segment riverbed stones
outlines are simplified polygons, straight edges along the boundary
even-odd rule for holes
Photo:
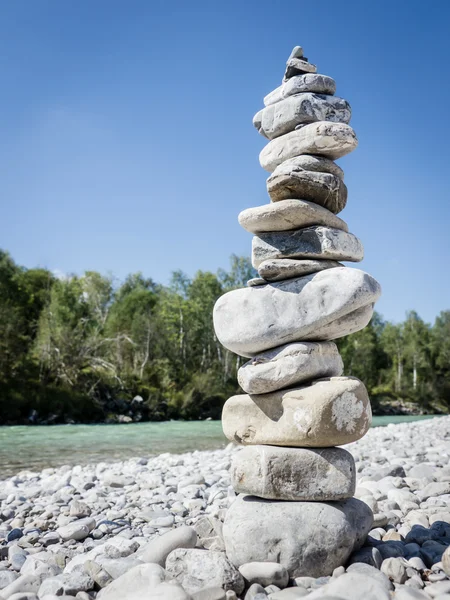
[[[280,447],[261,445],[244,447],[234,458],[231,470],[232,485],[237,493],[249,494],[267,499],[297,501],[335,501],[351,498],[355,490],[355,466],[353,456],[342,448],[327,448],[313,449]]]
[[[225,436],[231,441],[244,445],[253,444],[261,444],[296,447],[327,447],[346,444],[359,439],[367,432],[371,422],[371,408],[366,388],[362,382],[352,377],[334,377],[315,381],[303,387],[287,389],[267,394],[249,395],[236,395],[227,400],[223,408],[222,423]]]
[[[327,269],[337,267],[344,267],[340,262],[321,259],[317,260],[309,259],[303,259],[299,260],[293,259],[272,259],[265,260],[258,265],[258,272],[262,279],[261,283],[272,282],[301,277]]]
[[[360,270],[343,267],[337,267],[303,277],[273,283],[269,285],[238,289],[227,293],[220,297],[214,308],[214,325],[217,337],[226,348],[243,356],[251,357],[261,352],[290,342],[303,341],[315,341],[333,339],[332,323],[364,307],[371,311],[381,292],[379,284],[368,274]],[[340,335],[348,335],[343,330]],[[330,327],[330,336],[326,331]]]
[[[348,191],[342,179],[334,173],[310,170],[303,167],[303,161],[298,160],[303,157],[296,157],[284,162],[276,168],[267,180],[267,190],[273,203],[289,199],[308,200],[322,206],[335,214],[341,212],[346,206]]]
[[[361,546],[372,524],[372,513],[364,503],[353,498],[343,501],[330,503],[318,502],[287,502],[261,499],[253,496],[240,495],[229,509],[223,530],[227,555],[230,561],[237,567],[249,562],[277,562],[285,567],[291,577],[331,575],[335,568],[345,563],[350,554]]]
[[[351,111],[349,103],[340,97],[305,92],[288,97],[259,111],[254,117],[253,124],[260,134],[271,140],[295,129],[297,125],[301,125],[319,121],[327,121],[349,123],[351,116]]]
[[[293,386],[302,382],[325,377],[340,376],[343,371],[343,362],[336,345],[332,342],[304,342],[284,345],[257,355],[238,370],[238,383],[247,394],[262,394]]]
[[[290,231],[262,233],[253,237],[252,248],[252,264],[256,268],[265,260],[285,258],[300,259],[319,259],[358,262],[363,259],[364,253],[360,240],[352,234],[338,229],[320,226],[314,226]]]
[[[322,156],[333,160],[344,156],[354,150],[357,146],[357,140],[356,135],[350,125],[343,123],[334,123],[326,121],[320,121],[306,125],[300,129],[292,131],[270,141],[261,152],[259,157],[261,166],[267,171],[272,172],[286,160],[302,154],[310,154]]]
[[[294,230],[311,226],[323,226],[340,230],[347,232],[349,228],[345,222],[330,211],[313,202],[296,199],[288,199],[277,202],[247,209],[240,213],[238,219],[241,226],[248,231],[257,234],[267,232]]]

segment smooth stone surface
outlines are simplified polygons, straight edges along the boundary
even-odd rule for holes
[[[317,259],[358,262],[362,260],[364,256],[363,246],[358,238],[352,234],[338,229],[320,226],[315,226],[306,228],[289,231],[262,233],[252,239],[252,264],[256,269],[263,261],[283,258],[300,259],[306,259],[310,258]]]
[[[95,520],[89,517],[85,517],[87,518],[79,519],[57,529],[57,531],[61,538],[61,539],[65,541],[70,540],[75,540],[77,541],[85,539],[95,527]]]
[[[325,121],[321,121],[305,125],[300,129],[281,136],[269,142],[261,152],[259,156],[261,166],[269,172],[273,172],[277,166],[286,160],[304,154],[310,154],[322,156],[333,160],[342,157],[354,150],[357,146],[356,134],[349,125],[341,123],[333,123]]]
[[[261,394],[270,392],[322,377],[340,376],[343,371],[343,362],[336,345],[332,342],[302,342],[282,346],[257,355],[240,368],[237,376],[239,384],[247,394]]]
[[[281,589],[286,587],[289,581],[289,575],[286,569],[278,563],[274,562],[252,562],[244,564],[239,567],[239,571],[241,574],[250,584],[257,583],[264,587],[274,584]]]
[[[311,201],[323,207],[336,214],[344,209],[347,201],[348,191],[343,179],[337,174],[324,171],[310,170],[304,167],[304,161],[299,160],[306,157],[300,156],[288,160],[279,165],[267,179],[267,191],[273,203],[289,199],[295,199]]]
[[[221,587],[226,590],[231,590],[239,594],[244,590],[244,581],[241,574],[237,570],[221,552],[211,551],[196,549],[176,549],[167,557],[166,564],[166,573],[183,587],[190,594],[197,592],[206,587]]]
[[[304,575],[315,577],[330,575],[335,568],[345,563],[350,554],[362,544],[372,524],[372,512],[365,504],[353,498],[345,501],[332,503],[267,501],[250,496],[240,495],[230,507],[227,513],[223,529],[227,555],[232,563],[238,567],[249,562],[277,562],[286,568],[292,578]]]
[[[361,600],[391,600],[391,595],[386,586],[381,583],[378,579],[356,572],[346,573],[335,579],[334,578],[326,585],[322,588],[311,593],[309,597],[313,600],[320,598],[324,600],[330,599]]]
[[[342,448],[326,448],[316,449],[279,447],[262,445],[244,447],[233,459],[231,470],[232,486],[236,492],[276,500],[309,501],[331,501],[344,500],[352,497],[355,490],[355,465],[352,455]]]
[[[368,431],[371,421],[371,406],[365,386],[358,379],[349,377],[335,377],[314,382],[308,386],[259,395],[236,395],[227,400],[223,408],[222,423],[224,434],[229,440],[239,444],[248,445],[264,444],[278,446],[303,447],[327,447],[341,445],[360,439]]]
[[[165,534],[154,539],[142,548],[139,553],[139,559],[144,562],[157,564],[164,567],[168,555],[174,550],[178,548],[191,548],[195,547],[197,540],[197,533],[192,527],[182,526],[168,532]]]
[[[292,77],[286,82],[275,89],[264,97],[264,105],[268,106],[280,101],[283,99],[296,94],[307,92],[330,95],[334,94],[336,90],[336,84],[335,80],[328,76],[320,74],[304,74]]]
[[[151,591],[165,581],[165,574],[164,570],[161,566],[154,564],[144,564],[132,568],[116,579],[109,585],[98,593],[97,598],[103,600],[134,600],[152,598]]]
[[[354,323],[349,322],[345,331],[346,318],[359,309],[367,310],[366,318],[370,316],[373,305],[381,294],[381,288],[376,280],[361,270],[344,267],[336,267],[303,277],[250,288],[244,288],[228,292],[217,300],[213,313],[215,332],[221,344],[231,351],[243,356],[251,357],[263,351],[296,341],[319,341],[337,338],[336,332],[340,331],[340,336],[353,332],[367,325],[368,320],[362,319]],[[339,323],[333,328],[334,321]]]
[[[345,266],[336,261],[303,259],[304,260],[286,259],[272,259],[263,261],[258,267],[258,272],[265,283],[269,282],[282,281],[288,279],[297,278],[331,268],[340,267]]]
[[[349,228],[345,222],[330,211],[313,202],[295,199],[287,199],[281,201],[256,207],[249,208],[241,212],[238,217],[240,225],[249,232],[257,234],[265,232],[270,232],[292,230],[317,225],[329,227],[347,232]]]
[[[344,99],[333,96],[306,92],[291,96],[267,107],[257,113],[253,119],[253,123],[259,133],[269,139],[273,139],[294,130],[297,125],[321,121],[349,123],[351,116],[350,104]]]
[[[253,287],[262,285],[266,285],[268,282],[268,281],[261,277],[256,277],[247,281],[247,286],[249,287]]]

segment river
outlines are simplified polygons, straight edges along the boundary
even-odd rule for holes
[[[0,480],[12,475],[22,470],[41,470],[47,467],[117,461],[133,457],[150,456],[166,452],[179,453],[188,451],[214,449],[223,447],[228,443],[223,434],[220,421],[172,421],[168,422],[153,422],[112,425],[65,425],[43,426],[0,426]],[[374,417],[372,426],[384,426],[390,424],[431,418],[436,415],[420,416],[390,416]]]

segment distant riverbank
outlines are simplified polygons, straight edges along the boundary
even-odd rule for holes
[[[228,442],[223,433],[220,421],[167,421],[165,422],[154,422],[107,425],[7,426],[0,427],[0,479],[13,475],[22,470],[40,470],[48,467],[118,461],[134,457],[156,455],[167,452],[176,453],[223,448]],[[432,418],[436,415],[412,415],[392,416],[373,416],[373,427],[384,426],[389,424],[415,421]]]

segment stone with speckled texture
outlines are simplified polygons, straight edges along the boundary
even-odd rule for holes
[[[351,116],[350,104],[342,98],[306,92],[294,95],[262,109],[254,116],[253,123],[260,134],[269,139],[273,139],[294,130],[299,125],[320,121],[325,121],[349,123]]]
[[[312,92],[322,94],[333,95],[336,90],[336,82],[331,77],[320,74],[309,74],[298,75],[291,78],[286,82],[272,91],[264,97],[264,105],[268,106],[290,96],[304,92]]]
[[[360,439],[369,429],[371,422],[371,408],[366,388],[362,382],[352,377],[334,377],[315,381],[306,386],[257,395],[236,395],[227,400],[223,408],[222,423],[224,434],[231,441],[245,445],[265,444],[278,446],[299,447],[330,447],[346,444]]]
[[[349,125],[342,123],[334,123],[326,121],[321,121],[309,124],[299,129],[276,138],[268,143],[261,152],[259,157],[261,166],[269,172],[273,172],[278,165],[291,158],[305,154],[319,155],[333,160],[342,157],[354,150],[357,146],[357,139],[354,131]]]
[[[250,562],[278,562],[287,569],[291,577],[308,576],[317,577],[331,575],[335,568],[345,563],[351,553],[362,545],[373,522],[372,512],[366,504],[354,498],[342,501],[329,503],[321,502],[290,502],[265,500],[252,496],[240,495],[229,508],[225,519],[223,531],[228,559],[237,567]]]
[[[265,232],[253,237],[252,246],[252,264],[256,269],[265,260],[286,258],[297,259],[318,259],[359,262],[363,259],[364,254],[363,247],[359,239],[351,233],[329,227],[319,226],[312,226],[305,228],[289,231]]]
[[[355,466],[353,456],[342,448],[324,448],[316,449],[279,447],[264,445],[246,446],[234,456],[231,469],[231,477],[234,490],[238,493],[249,494],[267,499],[297,501],[336,501],[352,497],[355,491]]]

